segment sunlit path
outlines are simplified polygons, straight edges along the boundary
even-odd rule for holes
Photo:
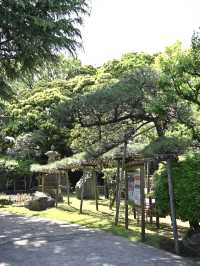
[[[3,266],[51,265],[67,265],[71,266],[86,265],[104,266],[133,265],[141,266],[162,265],[185,265],[190,266],[198,264],[174,255],[142,244],[137,242],[131,242],[119,237],[101,231],[83,228],[77,225],[70,225],[72,224],[54,222],[45,218],[16,216],[8,214],[0,214],[1,225],[0,228],[0,265]]]

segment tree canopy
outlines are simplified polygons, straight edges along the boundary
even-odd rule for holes
[[[41,65],[45,62],[57,58],[58,52],[62,50],[66,50],[70,53],[74,55],[76,48],[80,47],[81,33],[79,27],[83,21],[83,16],[88,13],[88,6],[86,0],[69,0],[71,1],[61,0],[57,1],[53,0],[36,0],[32,1],[24,0],[19,1],[15,0],[11,0],[7,1],[1,1],[0,8],[0,23],[1,27],[0,34],[0,65],[1,69],[0,76],[0,89],[5,92],[7,87],[5,76],[12,78],[20,71],[29,70],[33,71],[33,70],[37,65]]]

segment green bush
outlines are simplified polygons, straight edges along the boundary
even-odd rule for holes
[[[11,205],[14,203],[12,201],[8,199],[2,199],[4,198],[0,199],[0,205]]]
[[[188,155],[185,160],[173,163],[172,168],[172,174],[174,183],[175,201],[176,206],[177,218],[178,218],[184,221],[188,221],[192,224],[199,224],[200,220],[200,154],[194,154],[192,155]],[[167,174],[166,169],[163,165],[154,175],[155,183],[155,195],[157,207],[158,211],[161,216],[165,215],[170,214],[169,200],[168,189]]]

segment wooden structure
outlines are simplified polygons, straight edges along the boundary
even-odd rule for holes
[[[168,178],[169,189],[170,205],[172,222],[176,253],[179,253],[178,239],[174,198],[173,185],[171,171],[171,162],[176,154],[169,155],[155,154],[151,155],[153,159],[146,158],[139,153],[135,152],[130,152],[127,146],[127,142],[125,140],[123,149],[119,152],[119,150],[111,154],[108,153],[97,159],[88,158],[86,153],[76,155],[70,158],[66,158],[44,166],[36,165],[32,165],[32,171],[42,173],[52,173],[56,174],[57,180],[57,194],[61,184],[60,173],[67,173],[68,177],[68,171],[72,169],[81,170],[83,171],[83,183],[80,194],[81,201],[80,202],[80,213],[82,213],[84,193],[85,176],[88,171],[92,172],[94,177],[96,208],[98,211],[98,195],[95,172],[104,167],[104,168],[115,167],[117,166],[116,185],[116,206],[115,225],[117,225],[119,216],[120,200],[122,184],[124,184],[125,192],[125,228],[128,229],[128,203],[129,199],[128,194],[128,177],[127,175],[128,171],[133,171],[137,170],[139,173],[139,203],[136,204],[141,224],[141,240],[145,241],[145,208],[146,210],[145,201],[145,184],[149,184],[149,177],[147,171],[149,161],[154,160],[165,161],[167,162]],[[45,189],[45,177],[42,178],[42,188]],[[68,205],[69,203],[69,180],[67,181],[68,193]],[[158,224],[158,216],[156,220]]]
[[[38,191],[40,191],[48,194],[59,201],[62,201],[62,196],[63,192],[67,189],[67,184],[68,186],[67,179],[65,173],[59,172],[50,173],[48,172],[42,172],[38,175],[37,180],[38,178],[38,188],[37,186]]]
[[[128,215],[129,217],[128,208],[129,199],[128,188],[128,172],[133,172],[137,170],[138,170],[139,174],[139,185],[140,183],[139,192],[139,200],[137,203],[137,208],[139,217],[140,215],[141,233],[141,240],[145,242],[145,168],[146,160],[140,155],[130,152],[127,148],[127,144],[125,141],[124,145],[123,150],[122,152],[116,152],[113,157],[113,160],[117,162],[117,175],[116,179],[117,183],[117,188],[116,195],[117,193],[116,202],[116,208],[115,225],[119,224],[118,223],[120,200],[121,190],[122,184],[124,184],[125,192],[125,228],[128,229]]]
[[[68,157],[45,165],[33,164],[31,167],[31,171],[39,173],[40,186],[42,189],[42,191],[47,192],[50,187],[48,185],[47,180],[48,180],[47,176],[51,175],[54,176],[52,183],[53,181],[54,183],[54,187],[56,183],[56,198],[58,199],[61,189],[66,186],[68,199],[68,204],[70,203],[69,196],[70,189],[69,188],[69,179],[68,174],[69,170],[82,170],[83,172],[83,184],[81,188],[80,196],[81,200],[80,205],[80,213],[82,213],[83,201],[84,195],[84,191],[85,177],[86,173],[91,172],[93,177],[93,184],[96,203],[96,208],[98,211],[98,195],[96,177],[96,171],[98,168],[97,160],[85,158],[85,153],[81,153],[72,157]],[[64,184],[63,185],[62,180],[64,180]]]

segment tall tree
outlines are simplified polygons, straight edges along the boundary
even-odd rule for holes
[[[83,15],[87,13],[88,7],[86,0],[35,0],[31,1],[25,0],[9,0],[0,2],[0,65],[1,69],[0,74],[0,81],[1,89],[5,88],[6,83],[5,76],[12,77],[16,76],[18,70],[32,70],[37,64],[43,64],[44,61],[56,58],[59,51],[66,50],[72,54],[74,54],[77,47],[80,47],[80,43],[81,35],[79,27],[82,23],[83,19]]]
[[[192,39],[192,43],[191,48],[186,50],[182,49],[180,41],[166,48],[165,52],[161,54],[157,57],[156,63],[156,67],[161,71],[162,81],[164,85],[165,89],[164,91],[166,95],[173,95],[177,98],[182,99],[187,102],[195,112],[195,116],[193,119],[185,120],[185,117],[180,113],[179,119],[181,123],[186,125],[192,132],[194,140],[200,141],[200,126],[197,118],[199,117],[200,99],[200,74],[199,70],[200,64],[200,39],[199,34],[195,34]]]

